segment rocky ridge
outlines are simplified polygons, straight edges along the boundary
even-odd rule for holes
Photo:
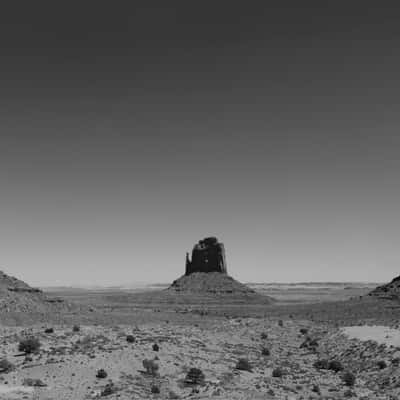
[[[369,296],[373,296],[379,298],[390,300],[400,300],[400,276],[396,277],[390,282],[386,284],[379,286],[369,293]]]

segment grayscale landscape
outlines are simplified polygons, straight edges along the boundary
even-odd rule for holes
[[[166,400],[170,399],[261,400],[400,400],[400,5],[380,2],[278,1],[187,0],[97,1],[6,1],[0,3],[0,400]]]
[[[2,297],[1,318],[2,347],[0,399],[94,399],[98,398],[133,399],[182,399],[186,398],[245,399],[309,399],[356,398],[371,399],[394,398],[400,394],[400,331],[398,321],[400,306],[397,295],[400,291],[400,279],[385,286],[362,282],[337,283],[331,282],[286,284],[255,283],[244,285],[228,275],[223,245],[211,236],[193,247],[192,260],[188,257],[185,274],[169,285],[128,285],[124,287],[85,288],[61,287],[37,289],[5,274],[1,275],[0,290]]]

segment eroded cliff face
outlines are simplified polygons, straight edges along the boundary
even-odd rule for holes
[[[377,297],[379,298],[391,300],[395,300],[399,301],[400,299],[400,276],[397,276],[389,283],[379,286],[369,293],[369,296]]]
[[[194,246],[192,251],[191,261],[187,252],[186,257],[186,266],[185,275],[189,275],[196,272],[217,272],[226,274],[227,270],[224,245],[218,241],[216,237],[208,237],[202,240],[201,240]]]

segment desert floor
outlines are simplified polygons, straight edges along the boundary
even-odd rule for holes
[[[369,291],[365,288],[339,291],[327,294],[303,293],[296,298],[291,292],[288,298],[278,293],[278,301],[270,305],[260,304],[238,304],[221,299],[203,298],[185,298],[175,302],[157,292],[139,293],[119,291],[62,292],[62,297],[85,304],[89,311],[66,315],[14,315],[2,316],[0,358],[8,360],[14,367],[0,373],[0,399],[69,399],[74,400],[99,398],[112,399],[286,399],[400,399],[400,332],[399,327],[400,305],[392,302],[359,297]],[[39,351],[27,355],[18,350],[19,340],[32,336],[42,343]],[[204,375],[197,373],[198,382],[187,380],[190,368],[198,368]],[[106,372],[107,377],[95,377],[100,368]],[[81,328],[73,330],[74,323]],[[53,327],[53,333],[44,331]]]

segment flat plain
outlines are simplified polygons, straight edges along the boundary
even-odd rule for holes
[[[269,304],[230,300],[226,297],[180,294],[168,295],[162,285],[155,288],[133,288],[85,289],[61,288],[45,291],[46,295],[69,304],[79,304],[79,308],[69,307],[61,313],[2,313],[0,399],[179,399],[189,398],[194,399],[397,399],[400,395],[400,350],[398,346],[400,303],[366,296],[376,284],[353,283],[345,284],[322,284],[284,285],[249,284],[254,290],[277,299]],[[35,338],[41,346],[30,353],[19,349],[21,340]]]

